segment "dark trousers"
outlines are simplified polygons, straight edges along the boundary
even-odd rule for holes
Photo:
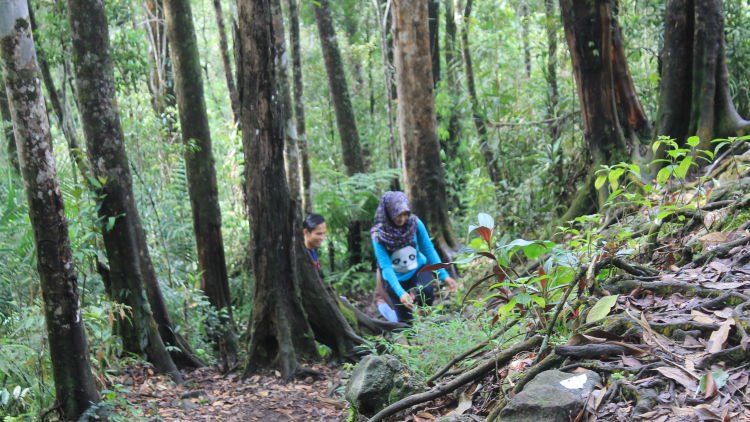
[[[434,293],[433,274],[430,272],[416,273],[411,279],[401,282],[402,288],[410,293],[415,292],[414,304],[421,306],[431,306],[434,299]],[[402,304],[399,298],[391,287],[389,283],[384,283],[386,291],[394,306],[399,322],[404,322],[409,323],[412,319],[412,311]]]

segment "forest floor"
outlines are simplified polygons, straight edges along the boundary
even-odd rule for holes
[[[121,398],[127,401],[127,410],[133,417],[125,420],[172,421],[341,421],[346,418],[346,402],[340,395],[343,371],[318,363],[310,368],[319,374],[284,384],[277,373],[256,374],[244,379],[240,371],[224,375],[213,368],[205,368],[185,373],[185,383],[176,385],[163,375],[154,375],[152,371],[143,367],[132,367],[123,375],[117,377],[117,383],[127,388],[127,393]]]

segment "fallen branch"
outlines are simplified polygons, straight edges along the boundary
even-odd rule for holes
[[[683,267],[683,269],[691,269],[708,263],[716,257],[720,257],[725,255],[732,249],[738,246],[741,246],[750,243],[750,236],[746,236],[727,243],[726,243],[721,246],[708,251],[701,255],[690,263]]]
[[[616,283],[604,285],[606,289],[614,293],[626,294],[637,288],[650,290],[657,294],[664,296],[678,291],[688,295],[696,295],[709,298],[718,297],[728,295],[740,301],[750,301],[750,297],[740,293],[732,291],[726,291],[702,287],[697,284],[678,281],[645,281],[629,279],[620,279]]]
[[[454,358],[447,364],[428,379],[426,383],[430,385],[443,376],[452,367],[459,362],[474,354],[490,344],[490,342],[505,333],[507,326],[492,335],[491,337],[486,340],[481,342]]]
[[[521,343],[515,345],[506,350],[501,352],[496,356],[487,360],[474,369],[456,378],[445,384],[438,385],[425,392],[409,396],[390,405],[372,417],[368,422],[378,422],[398,412],[409,408],[415,405],[426,402],[445,395],[468,383],[483,377],[488,373],[500,366],[507,364],[516,354],[526,351],[530,351],[537,347],[542,341],[542,336],[536,335]]]
[[[555,347],[554,352],[560,356],[571,357],[581,359],[602,358],[617,357],[622,355],[631,354],[633,351],[621,345],[609,344],[588,344],[584,345],[574,345],[576,346],[563,345]]]

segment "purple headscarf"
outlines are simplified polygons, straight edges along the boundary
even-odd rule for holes
[[[382,197],[376,211],[374,219],[374,223],[370,231],[373,240],[380,243],[389,251],[394,251],[413,243],[413,237],[416,231],[416,225],[417,217],[411,213],[407,197],[403,192],[395,191],[387,191]],[[404,225],[400,227],[395,225],[393,218],[406,211],[410,213],[409,217]]]

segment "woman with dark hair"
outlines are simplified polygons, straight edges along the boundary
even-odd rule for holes
[[[431,305],[434,298],[433,275],[429,272],[418,273],[425,264],[437,264],[441,261],[434,247],[424,224],[419,218],[411,213],[407,197],[403,192],[389,191],[383,195],[376,211],[373,225],[370,231],[375,255],[385,283],[385,289],[395,307],[399,322],[409,322],[412,318],[412,313],[415,303],[419,305]],[[443,269],[439,269],[438,276],[450,291],[456,291],[456,281]]]
[[[327,234],[327,226],[324,217],[318,214],[311,213],[306,216],[303,222],[303,229],[304,243],[317,271],[321,273],[321,267],[318,255],[317,250],[325,239]]]

